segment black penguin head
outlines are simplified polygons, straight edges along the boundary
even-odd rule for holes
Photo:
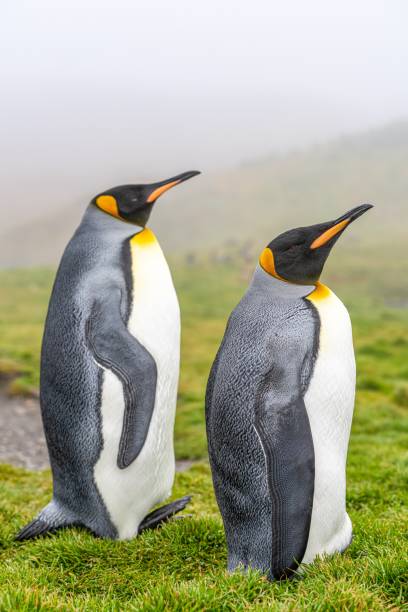
[[[370,204],[364,204],[351,210],[335,220],[310,226],[293,229],[283,233],[269,243],[260,256],[260,265],[265,271],[279,279],[296,284],[310,285],[318,281],[325,262],[332,248],[342,233],[348,225],[372,207]]]
[[[100,209],[109,214],[120,219],[133,223],[142,227],[146,225],[155,202],[159,196],[172,187],[193,177],[201,173],[197,171],[189,171],[166,180],[151,184],[131,185],[124,185],[115,187],[97,195],[91,202]]]

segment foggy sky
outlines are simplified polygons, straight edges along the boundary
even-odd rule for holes
[[[48,208],[66,205],[70,199],[86,198],[116,183],[161,179],[182,171],[195,168],[211,172],[272,153],[306,146],[345,133],[363,129],[407,115],[408,91],[408,40],[406,34],[408,6],[404,0],[284,0],[207,0],[201,3],[190,0],[100,1],[2,0],[0,18],[0,61],[1,91],[0,136],[2,206],[8,206],[2,229],[27,217],[36,216]]]

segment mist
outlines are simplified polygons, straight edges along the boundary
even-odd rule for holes
[[[116,184],[158,180],[189,169],[198,169],[211,174],[263,157],[309,147],[317,143],[405,117],[408,101],[408,81],[404,76],[408,58],[406,31],[408,7],[402,0],[385,1],[371,0],[332,2],[285,2],[230,0],[221,3],[209,0],[203,5],[181,0],[175,3],[161,1],[145,2],[52,2],[3,2],[0,45],[2,90],[0,123],[1,139],[2,231],[73,203],[86,202],[97,192]]]

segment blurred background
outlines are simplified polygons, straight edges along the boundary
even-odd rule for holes
[[[125,0],[114,3],[105,0],[2,2],[1,33],[1,155],[0,174],[3,212],[0,230],[0,260],[4,266],[55,265],[91,197],[116,184],[159,180],[189,169],[201,169],[203,176],[173,192],[158,204],[151,221],[168,253],[219,249],[228,241],[253,241],[256,251],[286,226],[312,223],[335,216],[361,202],[372,201],[377,209],[358,224],[347,239],[374,236],[374,227],[401,228],[407,190],[408,106],[408,44],[406,33],[408,6],[403,0],[285,1],[210,0],[198,4],[187,0],[140,2]]]
[[[150,2],[92,0],[17,2],[5,0],[1,7],[0,66],[2,86],[0,124],[1,128],[0,319],[0,367],[4,396],[37,396],[38,366],[43,323],[56,266],[90,199],[97,193],[117,184],[156,181],[193,168],[203,173],[158,200],[150,221],[170,262],[181,303],[183,318],[183,360],[176,438],[178,456],[183,458],[204,456],[203,397],[207,373],[221,337],[228,314],[245,289],[262,247],[282,230],[335,218],[354,206],[368,201],[376,206],[344,234],[327,262],[323,278],[344,300],[354,316],[357,343],[366,346],[359,356],[365,378],[360,384],[405,400],[407,349],[405,341],[407,314],[408,78],[407,3],[402,0],[279,1],[253,0]],[[386,377],[380,358],[390,363],[395,356],[395,369]],[[378,349],[395,333],[396,346]]]

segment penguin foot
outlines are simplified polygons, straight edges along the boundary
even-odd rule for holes
[[[22,529],[20,531],[15,537],[15,541],[22,541],[38,537],[47,533],[51,533],[57,530],[60,526],[55,526],[40,518],[36,518]]]
[[[191,499],[191,496],[186,496],[175,501],[165,505],[149,513],[143,520],[139,527],[138,532],[139,534],[148,529],[155,529],[161,524],[168,521],[172,516],[184,509]]]
[[[49,534],[54,532],[61,528],[72,526],[78,524],[75,520],[74,516],[65,511],[52,500],[39,514],[39,515],[22,529],[20,531],[15,537],[16,542],[35,538],[49,533]]]

